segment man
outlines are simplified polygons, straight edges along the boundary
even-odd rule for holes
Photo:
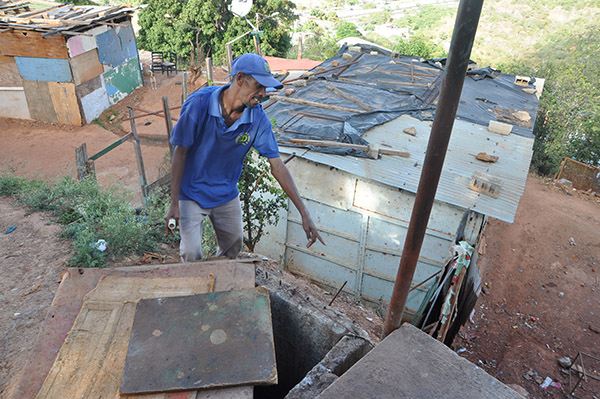
[[[180,254],[183,261],[193,261],[202,258],[201,238],[202,234],[202,220],[209,215],[216,233],[218,246],[217,256],[236,257],[243,246],[242,216],[237,185],[242,169],[244,157],[251,147],[257,149],[259,154],[268,158],[272,174],[292,201],[302,216],[302,225],[308,239],[307,248],[317,240],[324,244],[313,221],[300,196],[288,170],[280,158],[277,143],[273,133],[271,123],[259,103],[266,94],[266,88],[271,87],[279,89],[284,86],[272,76],[268,64],[262,57],[251,53],[240,56],[233,62],[232,71],[233,80],[230,85],[223,87],[211,86],[192,94],[183,105],[180,118],[173,130],[171,140],[173,146],[171,186],[171,205],[164,220],[174,219],[179,222],[181,236]]]

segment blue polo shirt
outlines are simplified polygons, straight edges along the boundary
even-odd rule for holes
[[[260,104],[252,108],[246,108],[239,119],[228,128],[221,113],[219,99],[220,92],[227,87],[209,86],[190,95],[183,105],[180,117],[173,130],[170,141],[172,145],[188,148],[179,199],[196,201],[202,208],[211,208],[225,204],[239,195],[237,183],[241,174],[244,157],[252,146],[265,158],[279,158],[278,146],[273,132],[271,123]]]

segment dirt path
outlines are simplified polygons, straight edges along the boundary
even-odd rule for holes
[[[538,177],[530,177],[513,225],[493,219],[486,228],[487,251],[481,259],[485,292],[477,303],[473,323],[468,323],[454,342],[455,349],[465,348],[469,351],[463,355],[505,383],[521,385],[535,397],[561,398],[568,389],[568,376],[561,372],[556,359],[568,356],[574,358],[579,351],[598,357],[600,349],[600,287],[598,281],[600,265],[600,205],[597,200],[587,200],[576,195],[570,197]],[[542,390],[539,386],[547,376],[561,383],[562,389],[552,387]],[[589,383],[587,394],[599,395],[600,382]],[[600,370],[600,362],[588,366]]]

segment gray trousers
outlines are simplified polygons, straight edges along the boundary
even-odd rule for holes
[[[235,258],[239,253],[243,244],[243,235],[241,206],[239,196],[223,205],[213,208],[206,209],[199,206],[195,201],[187,200],[179,200],[180,214],[179,226],[181,238],[180,245],[180,254],[182,262],[189,262],[201,259],[203,255],[202,248],[202,223],[205,217],[209,216],[214,228],[216,235],[218,247],[217,256],[225,256],[231,259]]]

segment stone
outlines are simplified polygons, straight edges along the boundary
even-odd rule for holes
[[[415,127],[408,127],[403,130],[403,132],[412,136],[416,136],[416,131]]]
[[[557,361],[562,368],[568,368],[571,366],[572,362],[570,358],[571,357],[565,357],[557,359]]]

